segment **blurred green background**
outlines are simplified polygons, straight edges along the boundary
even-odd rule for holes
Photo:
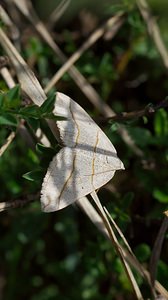
[[[55,213],[45,214],[41,212],[39,200],[36,194],[41,189],[41,180],[33,182],[25,180],[22,175],[43,166],[45,172],[50,159],[38,151],[27,146],[27,141],[18,135],[0,160],[0,202],[20,199],[35,194],[37,201],[24,207],[0,213],[0,298],[7,300],[20,299],[39,300],[61,300],[78,299],[91,300],[114,299],[118,300],[135,299],[131,288],[120,261],[110,243],[104,239],[86,216],[77,207],[70,207]],[[73,0],[60,20],[53,29],[53,35],[57,43],[68,57],[73,54],[89,35],[91,31],[98,27],[100,23],[111,15],[121,10],[127,12],[126,21],[114,38],[107,40],[102,38],[77,61],[76,66],[94,87],[104,101],[117,113],[128,111],[140,110],[150,103],[155,105],[164,100],[168,93],[167,72],[153,42],[147,33],[146,25],[142,19],[134,1],[106,1],[97,5],[97,1],[77,1]],[[117,172],[111,183],[100,190],[99,195],[102,204],[106,206],[125,235],[139,260],[147,267],[155,240],[163,219],[163,213],[168,207],[168,174],[167,170],[168,160],[168,109],[161,109],[149,117],[145,117],[121,123],[111,123],[103,128],[115,146],[119,156],[124,163],[126,171]],[[44,86],[62,64],[51,50],[39,37],[22,16],[21,46],[21,53],[31,66]],[[67,94],[80,104],[96,119],[99,115],[98,110],[91,105],[67,74],[58,82],[57,89]],[[168,47],[168,32],[167,21],[168,1],[148,1],[159,25],[164,42]],[[168,238],[166,234],[158,267],[157,278],[168,289]],[[49,14],[60,1],[39,1],[32,2],[38,13],[46,23],[49,19]],[[120,126],[125,126],[135,143],[143,153],[143,157],[138,157],[123,141],[116,130]],[[2,146],[13,127],[8,124],[3,124],[0,119],[0,146]],[[136,278],[145,298],[151,297],[149,288],[139,275],[135,273]],[[0,77],[0,90],[8,90]]]

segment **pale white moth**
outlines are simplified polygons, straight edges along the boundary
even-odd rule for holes
[[[121,161],[117,156],[115,148],[109,139],[83,108],[69,97],[57,91],[55,104],[53,112],[54,116],[61,116],[66,118],[64,120],[56,121],[57,126],[59,130],[60,138],[64,146],[53,159],[50,164],[43,181],[41,193],[41,200],[42,210],[45,212],[50,212],[59,210],[63,208],[96,190],[107,183],[113,177],[116,170],[124,169],[123,163]]]

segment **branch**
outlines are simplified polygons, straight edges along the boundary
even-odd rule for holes
[[[158,234],[156,239],[154,245],[150,261],[150,269],[151,283],[154,287],[155,278],[156,278],[157,267],[160,256],[161,251],[163,242],[164,240],[165,234],[168,228],[168,219],[166,215],[164,218]]]
[[[0,212],[2,212],[6,210],[11,209],[22,207],[28,203],[35,201],[35,197],[36,199],[38,195],[31,195],[29,196],[25,199],[19,199],[12,201],[4,202],[0,202]]]
[[[104,124],[110,121],[119,122],[127,121],[135,119],[146,116],[150,116],[160,109],[163,108],[167,108],[168,106],[168,99],[166,96],[166,99],[162,101],[158,104],[157,105],[149,104],[143,109],[138,111],[126,112],[121,113],[111,117],[105,118],[99,118],[98,121],[99,123]]]

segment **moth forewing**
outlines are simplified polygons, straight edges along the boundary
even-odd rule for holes
[[[114,146],[104,133],[86,112],[83,108],[69,97],[61,93],[56,92],[56,99],[53,114],[66,117],[66,120],[56,122],[60,132],[60,136],[65,147],[55,156],[50,164],[42,185],[41,198],[42,210],[46,212],[56,211],[65,207],[104,185],[113,177],[116,170],[124,169],[124,165],[118,157]]]

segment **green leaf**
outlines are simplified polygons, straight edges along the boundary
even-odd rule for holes
[[[153,197],[157,200],[162,203],[168,203],[168,192],[163,191],[157,188],[155,189],[154,189],[153,193]]]
[[[23,175],[22,176],[23,178],[28,180],[31,181],[41,181],[44,176],[44,171],[41,169],[37,169],[39,170],[34,170],[26,173]]]
[[[52,113],[46,113],[42,114],[42,117],[46,119],[51,119],[57,121],[61,121],[66,120],[66,118],[61,116],[56,116]]]
[[[8,110],[12,108],[18,108],[21,102],[20,91],[19,85],[16,85],[15,87],[0,95],[0,108],[4,110],[5,110],[9,109]]]
[[[36,105],[32,105],[22,108],[19,110],[19,114],[23,117],[28,117],[38,119],[40,116],[40,108]]]
[[[60,120],[64,120],[67,118],[59,116],[55,116],[52,112],[53,108],[54,108],[55,98],[55,94],[51,96],[44,102],[41,107],[37,106],[38,105],[33,105],[26,107],[20,109],[19,112],[20,116],[24,118],[28,118],[37,120],[38,119],[51,119],[56,121]],[[32,121],[30,120],[29,120],[30,122]]]
[[[124,211],[128,208],[129,208],[135,196],[136,195],[132,192],[127,192],[124,196],[122,202],[122,207]]]
[[[155,115],[154,124],[154,129],[157,136],[163,136],[168,134],[168,116],[167,112],[163,109],[159,109]]]
[[[5,114],[6,113],[0,115],[0,125],[13,126],[15,126],[16,128],[17,124],[17,119],[12,115],[7,113]]]
[[[37,143],[36,147],[36,151],[44,155],[51,156],[53,157],[56,153],[55,149],[54,149],[50,147],[46,147],[45,145],[38,143]]]
[[[37,142],[36,146],[36,151],[40,153],[42,153],[47,149],[45,148],[49,148],[42,144],[38,143]]]
[[[140,262],[144,262],[148,260],[151,254],[151,250],[149,246],[147,244],[141,243],[143,244],[138,245],[135,250],[135,254],[139,260]]]
[[[166,288],[168,286],[167,283],[167,281],[168,267],[167,263],[161,260],[159,260],[157,272],[158,277],[157,275],[159,281],[163,283]]]
[[[2,92],[0,95],[0,109],[2,109],[4,105],[4,94]]]
[[[8,91],[6,95],[7,100],[8,104],[8,108],[15,108],[19,106],[21,104],[20,89],[19,85],[16,85],[16,86]]]
[[[26,120],[30,127],[35,131],[40,127],[40,120],[35,118],[27,117],[25,117]]]
[[[41,114],[48,114],[52,112],[54,108],[54,106],[56,99],[55,93],[51,95],[50,95],[40,107]]]
[[[148,123],[148,118],[145,116],[142,117],[142,118],[145,125]]]
[[[144,147],[148,145],[153,143],[153,139],[152,135],[150,131],[146,129],[138,127],[127,127],[127,129],[130,135],[137,145],[141,147]]]
[[[120,125],[116,122],[113,124],[112,125],[110,128],[111,131],[114,132],[118,130],[119,126]],[[109,123],[111,122],[113,121],[109,121]]]

